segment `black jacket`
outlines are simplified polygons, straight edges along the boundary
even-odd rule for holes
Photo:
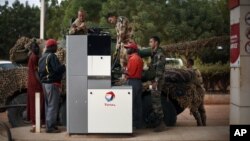
[[[61,65],[57,57],[54,53],[46,52],[45,52],[41,58],[39,60],[38,67],[38,71],[40,79],[42,83],[60,83],[62,79],[63,75],[63,74],[65,71],[66,70],[65,65]]]

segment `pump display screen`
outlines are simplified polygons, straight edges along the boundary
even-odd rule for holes
[[[110,36],[90,35],[88,37],[88,55],[111,55],[111,38]]]

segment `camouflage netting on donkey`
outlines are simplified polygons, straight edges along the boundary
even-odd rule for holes
[[[179,104],[182,108],[186,108],[186,107],[190,108],[190,111],[193,112],[197,111],[203,100],[205,92],[194,71],[193,70],[181,69],[167,69],[164,76],[165,82],[163,88],[164,94],[165,94],[173,99],[177,100]]]
[[[18,39],[15,44],[11,49],[9,53],[10,55],[10,60],[14,62],[28,62],[28,58],[30,53],[31,47],[32,42],[36,41],[36,42],[39,46],[40,47],[40,51],[43,52],[44,50],[45,44],[45,40],[41,39],[30,38],[26,37],[22,37]],[[66,53],[65,49],[59,46],[56,55],[58,56],[59,60],[61,63],[65,63],[66,61]]]
[[[27,76],[28,68],[24,67],[20,67],[22,68],[17,68],[9,70],[1,70],[0,73],[0,107],[4,105],[7,99],[7,97],[12,96],[14,92],[27,88]]]
[[[59,47],[56,53],[57,56],[60,62],[60,63],[65,64],[66,62],[66,50],[63,48]]]
[[[164,115],[163,122],[164,120],[165,125],[170,126],[174,126],[177,119],[177,115],[181,113],[184,109],[189,108],[190,110],[190,114],[192,114],[197,122],[197,126],[206,126],[206,115],[203,103],[205,91],[200,81],[196,75],[195,70],[185,69],[166,69],[163,76],[164,82],[162,91],[163,91],[161,99],[162,108]],[[143,114],[144,120],[148,128],[155,127],[160,123],[157,113],[153,112],[152,105],[148,104],[151,100],[150,96],[147,95],[147,91],[144,91],[143,104]],[[151,85],[144,82],[144,90],[146,85]]]
[[[17,60],[15,59],[21,60],[25,59],[27,56],[28,51],[29,51],[26,45],[27,44],[30,42],[30,39],[26,37],[22,37],[18,39],[15,44],[11,49],[9,53],[10,55],[10,60]],[[19,58],[14,58],[17,57]]]
[[[9,55],[10,53],[10,60],[16,62],[18,62],[27,61],[27,60],[29,53],[31,43],[35,40],[33,39],[31,39],[26,37],[22,37],[18,39],[15,44],[10,50]],[[42,40],[37,40],[37,43],[40,44],[40,41]]]

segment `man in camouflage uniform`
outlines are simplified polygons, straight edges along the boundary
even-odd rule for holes
[[[70,28],[69,33],[71,35],[78,35],[87,34],[87,29],[85,21],[86,13],[83,9],[80,9],[78,12],[78,17],[72,24]]]
[[[188,59],[187,62],[187,68],[193,70],[195,72],[196,76],[197,77],[199,82],[198,83],[202,85],[196,85],[198,92],[202,93],[206,93],[205,92],[205,89],[203,85],[203,81],[202,76],[199,70],[199,69],[194,67],[194,60],[192,59]],[[199,114],[193,114],[197,121],[199,121],[201,118],[201,121],[202,123],[197,122],[198,127],[199,126],[201,125],[206,126],[206,113],[204,105],[204,101],[205,100],[202,100],[202,102],[198,109]],[[204,95],[204,94],[203,95],[202,99],[203,99],[204,99]],[[200,113],[200,117],[199,115]]]
[[[150,69],[155,72],[155,78],[152,83],[152,87],[154,91],[153,91],[151,95],[152,97],[152,105],[154,112],[158,115],[160,120],[161,120],[160,124],[155,128],[155,131],[158,132],[162,131],[165,127],[163,123],[162,123],[164,115],[163,116],[163,111],[162,107],[161,100],[162,87],[164,83],[163,74],[164,76],[165,66],[165,62],[166,64],[165,58],[165,54],[163,49],[159,46],[160,42],[160,41],[159,37],[155,36],[152,36],[149,41],[149,44],[152,49],[152,52]]]
[[[126,44],[131,41],[132,41],[132,27],[130,26],[128,18],[127,18],[123,16],[117,16],[117,14],[115,13],[109,13],[106,18],[107,18],[107,20],[110,24],[114,24],[115,26],[117,36],[116,49],[117,50],[116,53],[119,53],[120,51],[120,63],[122,67],[125,67],[127,63],[127,58],[126,49],[124,48],[124,44]]]
[[[187,68],[193,70],[194,70],[195,73],[199,81],[199,83],[203,84],[203,81],[202,76],[198,68],[194,67],[194,60],[190,58],[190,59],[187,60]]]

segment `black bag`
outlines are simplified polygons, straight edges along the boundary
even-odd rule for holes
[[[46,55],[48,56],[43,56],[43,57],[39,59],[38,68],[38,74],[41,81],[43,81],[45,78],[46,77],[49,75],[49,68],[48,63],[49,57],[51,54]]]

